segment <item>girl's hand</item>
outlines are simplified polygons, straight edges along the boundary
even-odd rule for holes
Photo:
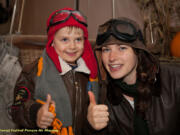
[[[90,124],[94,129],[99,130],[100,130],[106,127],[108,123],[109,119],[109,115],[108,108],[107,106],[102,104],[103,105],[97,105],[96,103],[94,94],[90,91],[88,92],[89,96],[90,102],[88,109],[88,113],[87,118]]]

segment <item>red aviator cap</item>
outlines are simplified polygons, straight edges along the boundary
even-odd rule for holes
[[[47,25],[48,31],[47,36],[48,34],[48,41],[46,45],[46,51],[48,55],[52,60],[54,63],[56,67],[59,72],[62,72],[59,59],[58,60],[58,55],[55,50],[53,46],[51,46],[52,42],[53,42],[55,33],[60,29],[67,26],[73,26],[81,28],[84,32],[85,41],[84,42],[84,53],[83,51],[82,57],[90,71],[90,77],[94,79],[97,77],[97,65],[95,57],[91,47],[90,41],[89,43],[88,38],[88,31],[85,22],[85,18],[83,21],[83,16],[80,15],[82,14],[76,14],[76,12],[79,13],[81,12],[74,10],[70,8],[62,8],[64,9],[57,10],[52,13],[49,17],[47,21]],[[72,15],[68,16],[61,14],[61,11],[69,12],[68,11],[72,12]],[[54,23],[55,22],[56,23],[52,24],[52,19]]]

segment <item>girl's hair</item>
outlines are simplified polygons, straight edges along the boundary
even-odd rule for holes
[[[137,72],[138,90],[138,96],[137,101],[135,105],[135,107],[137,111],[140,115],[144,117],[144,115],[150,105],[152,95],[159,95],[160,89],[158,89],[158,82],[156,82],[156,76],[158,71],[159,65],[157,59],[148,52],[142,49],[133,48],[134,51],[137,56],[138,60]],[[100,74],[99,76],[100,80],[106,80],[108,84],[108,82],[109,80],[107,76],[108,76],[108,72],[104,66],[101,59],[101,51],[100,49],[96,49],[96,56],[98,61]],[[110,92],[112,92],[111,90]],[[158,79],[159,81],[159,78]]]
[[[152,95],[157,94],[159,93],[158,89],[156,89],[154,88],[156,80],[157,66],[155,63],[154,59],[151,59],[153,58],[148,56],[152,54],[150,54],[147,52],[141,49],[134,49],[135,52],[138,58],[137,74],[138,86],[138,97],[136,105],[135,105],[138,112],[144,116],[144,114],[147,109],[150,105],[151,101],[150,98],[151,100]]]

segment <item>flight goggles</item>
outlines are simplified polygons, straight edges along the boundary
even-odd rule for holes
[[[50,20],[49,25],[47,29],[47,31],[53,26],[67,21],[70,17],[71,16],[78,22],[82,24],[86,27],[87,27],[87,24],[85,16],[83,16],[83,15],[80,11],[74,10],[76,11],[72,10],[59,10],[61,11],[57,11],[54,15],[53,14]]]
[[[96,40],[96,44],[98,45],[102,45],[111,35],[118,39],[119,40],[124,42],[131,43],[138,39],[142,42],[144,43],[144,41],[141,31],[136,29],[136,27],[131,23],[127,21],[123,20],[110,20],[110,21],[99,27],[98,34]]]

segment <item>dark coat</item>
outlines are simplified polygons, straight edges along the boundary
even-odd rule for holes
[[[25,67],[24,68],[17,82],[15,89],[15,99],[14,104],[12,107],[12,115],[14,122],[20,126],[16,128],[29,129],[34,129],[35,132],[29,132],[30,135],[31,134],[49,134],[49,132],[44,133],[43,131],[35,133],[38,128],[36,124],[36,118],[37,112],[41,106],[41,104],[37,103],[34,99],[35,79],[37,72],[38,61],[35,61],[35,62]],[[72,113],[72,118],[73,120],[72,125],[74,133],[78,135],[82,135],[82,131],[84,126],[84,120],[86,119],[87,113],[87,109],[89,102],[89,100],[86,88],[87,83],[89,79],[89,77],[86,73],[75,72],[72,70],[63,75],[62,74],[62,78],[68,91],[69,97],[70,103],[71,101]],[[20,91],[20,86],[24,86],[28,88],[28,92],[24,90]],[[21,134],[27,134],[28,132],[24,132]],[[22,98],[17,98],[20,96]],[[20,133],[21,132],[17,133],[19,135]]]
[[[179,135],[180,133],[180,78],[180,64],[164,63],[164,62],[160,64],[159,80],[157,80],[158,85],[161,86],[160,95],[156,95],[152,96],[151,100],[151,104],[145,114],[145,119],[147,122],[149,129],[150,135]],[[101,135],[133,135],[134,133],[133,118],[134,120],[134,110],[131,106],[129,102],[121,95],[122,96],[119,96],[120,101],[118,104],[114,104],[110,101],[107,99],[104,103],[108,105],[110,116],[110,120],[107,127],[100,131],[96,131],[92,132],[92,134]],[[107,90],[110,91],[117,88],[113,86],[109,86],[109,84],[104,83],[103,89],[105,90],[101,90],[101,98],[106,95],[104,94],[106,90],[104,88],[108,88]],[[92,131],[91,127],[89,129]]]

